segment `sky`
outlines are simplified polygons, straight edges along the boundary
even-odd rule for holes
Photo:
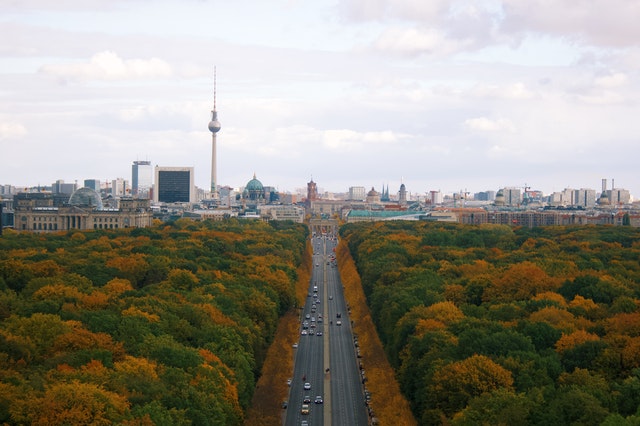
[[[150,160],[153,166],[194,167],[196,186],[210,188],[211,134],[207,128],[214,102],[214,67],[216,76],[216,108],[222,128],[217,135],[218,184],[242,187],[255,175],[264,184],[286,192],[305,187],[312,178],[323,191],[345,192],[353,185],[396,193],[403,182],[413,196],[437,189],[445,193],[492,191],[505,187],[529,187],[547,194],[567,188],[590,188],[600,191],[604,178],[640,198],[639,160],[640,156],[640,0],[327,0],[0,0],[0,173],[0,183],[21,187],[51,184],[57,180],[82,183],[84,179],[131,179],[131,166],[134,160]]]

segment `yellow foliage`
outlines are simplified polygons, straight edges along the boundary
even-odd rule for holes
[[[545,322],[556,328],[571,331],[575,329],[574,321],[575,322],[574,315],[567,311],[554,306],[549,306],[532,313],[529,317],[530,320],[534,322]]]
[[[433,378],[431,387],[433,392],[444,397],[448,395],[458,395],[465,396],[469,398],[475,396],[501,388],[511,389],[513,385],[513,378],[511,372],[484,355],[474,355],[464,360],[444,365],[435,372]]]
[[[129,377],[133,377],[144,378],[144,381],[153,380],[158,380],[158,367],[157,363],[146,358],[140,358],[128,355],[126,355],[122,361],[114,363],[114,370],[119,373],[124,374]]]
[[[441,321],[433,319],[421,319],[417,321],[415,333],[416,337],[422,337],[425,333],[436,330],[441,330],[446,329],[446,325]]]
[[[83,295],[76,288],[67,286],[62,284],[55,284],[53,285],[48,285],[44,286],[39,289],[33,294],[33,298],[37,300],[51,300],[78,301]]]
[[[217,324],[229,326],[237,326],[236,322],[222,313],[216,306],[209,304],[201,304],[197,306],[204,311],[208,315],[211,320]]]
[[[88,295],[83,295],[80,300],[80,306],[85,309],[90,310],[98,310],[103,309],[108,306],[109,300],[109,296],[105,294],[100,291],[95,291]]]
[[[132,306],[122,311],[122,316],[136,316],[144,318],[150,322],[155,323],[159,322],[161,320],[157,314],[148,313],[134,306]]]
[[[116,297],[123,293],[127,291],[133,290],[133,286],[131,284],[129,280],[120,278],[114,278],[108,282],[104,285],[103,289],[108,295],[112,297]]]
[[[589,341],[596,341],[601,339],[597,335],[589,333],[584,330],[577,330],[570,334],[563,333],[556,343],[555,347],[557,352],[561,353],[576,346]]]
[[[540,293],[533,297],[533,300],[546,300],[550,301],[555,302],[561,307],[565,307],[568,305],[567,304],[563,296],[555,292],[547,291],[548,292],[544,292]]]
[[[459,321],[464,318],[464,314],[456,305],[449,301],[442,302],[436,303],[430,306],[425,309],[425,314],[427,318],[434,319],[442,322],[448,325]]]

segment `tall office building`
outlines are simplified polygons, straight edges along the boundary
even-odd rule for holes
[[[121,177],[116,179],[112,180],[112,184],[111,193],[114,197],[120,197],[125,196],[130,194],[129,182]]]
[[[151,198],[152,181],[153,173],[152,167],[150,161],[134,161],[132,167],[132,193],[135,197],[147,199]]]
[[[349,187],[349,192],[348,199],[354,201],[364,201],[366,197],[366,190],[364,186],[351,186],[353,187]]]
[[[71,195],[77,188],[77,184],[75,183],[65,183],[64,180],[57,180],[56,182],[52,184],[52,193],[57,194],[66,194]]]
[[[217,143],[216,138],[217,132],[220,132],[221,127],[220,123],[217,118],[216,103],[216,77],[215,66],[214,69],[214,100],[213,109],[211,112],[212,117],[208,125],[208,129],[212,134],[212,153],[211,176],[211,199],[218,199],[219,197],[217,186],[218,185],[217,178],[217,163],[216,152],[217,148],[216,143]]]
[[[194,167],[163,167],[155,166],[155,182],[153,194],[153,199],[156,202],[173,203],[196,203],[194,176]]]
[[[100,187],[100,181],[97,179],[85,179],[84,182],[84,187],[89,188],[99,193],[101,188]]]

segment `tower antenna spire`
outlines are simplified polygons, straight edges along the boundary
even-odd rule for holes
[[[217,118],[216,103],[216,68],[214,65],[214,102],[213,109],[211,112],[211,119],[208,125],[208,129],[212,134],[212,150],[211,173],[211,198],[217,200],[218,198],[217,174],[216,153],[216,134],[220,131],[221,127],[220,123]]]

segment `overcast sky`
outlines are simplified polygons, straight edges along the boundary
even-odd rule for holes
[[[194,166],[197,187],[210,187],[211,135],[207,128],[213,103],[213,69],[217,70],[217,110],[222,129],[218,134],[218,184],[242,187],[255,174],[263,184],[291,191],[305,186],[311,178],[325,191],[346,192],[350,186],[381,187],[388,184],[393,195],[403,181],[412,195],[434,190],[475,192],[528,185],[547,194],[567,187],[600,189],[603,177],[639,197],[640,121],[640,1],[636,0],[326,0],[159,0],[0,0],[0,183],[19,186],[48,185],[55,181],[131,179],[131,162],[149,159],[154,166]]]

